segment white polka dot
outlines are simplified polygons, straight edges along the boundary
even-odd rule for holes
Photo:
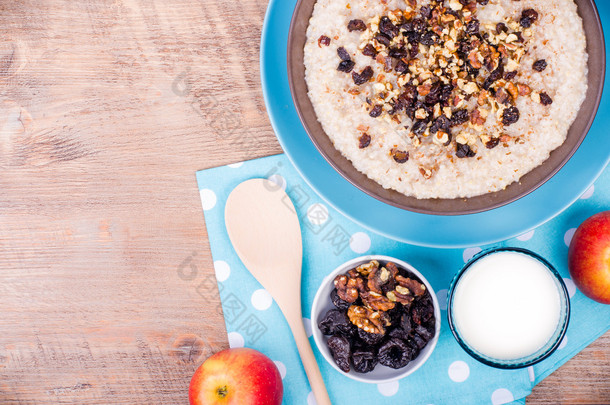
[[[473,257],[477,254],[483,250],[479,247],[472,247],[474,248],[469,248],[465,249],[463,253],[463,257],[464,263],[466,263]]]
[[[302,319],[304,327],[307,337],[311,337],[312,335],[312,324],[310,319],[308,318],[303,317]]]
[[[329,217],[329,212],[326,206],[320,203],[317,203],[310,206],[307,211],[307,217],[310,223],[314,225],[318,226],[322,225],[328,221]]]
[[[212,209],[216,205],[217,199],[216,195],[212,190],[208,189],[204,189],[200,190],[200,196],[202,203],[203,210],[206,211]]]
[[[307,405],[317,405],[317,402],[313,393],[314,392],[309,392],[308,396],[307,397]]]
[[[236,169],[241,167],[244,163],[245,162],[239,162],[235,163],[226,165],[230,168]]]
[[[501,388],[496,390],[492,393],[491,400],[493,405],[499,405],[509,403],[514,401],[514,397],[512,393],[507,389],[503,388]]]
[[[281,187],[281,189],[285,191],[287,185],[286,181],[281,175],[275,174],[268,177],[268,180],[280,187]]]
[[[522,241],[526,241],[531,240],[535,233],[535,230],[531,230],[531,231],[525,233],[517,237],[518,240]]]
[[[391,381],[393,382],[378,384],[377,387],[379,392],[384,396],[388,397],[393,396],[398,392],[399,388],[399,382],[397,381]]]
[[[564,237],[564,241],[565,245],[569,247],[570,244],[575,232],[576,232],[576,228],[571,228],[565,233]]]
[[[535,372],[533,366],[529,366],[527,369],[530,381],[530,382],[534,382],[535,380]]]
[[[581,196],[580,199],[588,199],[592,197],[594,193],[595,189],[594,185],[590,185],[592,186],[584,192]]]
[[[370,249],[371,243],[370,237],[366,234],[362,232],[357,232],[351,236],[350,241],[350,247],[353,252],[360,254],[362,254],[366,252]]]
[[[566,336],[565,335],[558,347],[558,350],[565,348],[568,342],[568,337]]]
[[[229,277],[231,272],[230,266],[226,262],[221,260],[216,260],[218,261],[214,261],[214,264],[215,274],[218,282],[222,282],[226,281]]]
[[[468,364],[463,361],[454,361],[449,367],[448,372],[449,376],[452,381],[460,383],[465,381],[469,376],[470,372]]]
[[[286,366],[280,361],[274,361],[275,364],[279,372],[282,379],[284,379],[286,375],[287,371]]]
[[[256,309],[262,311],[267,310],[272,304],[273,300],[270,294],[264,289],[258,289],[252,294],[251,299],[252,306]]]
[[[229,332],[228,335],[229,347],[234,348],[244,347],[245,341],[244,343],[244,339],[242,335],[236,332]]]
[[[571,298],[575,295],[576,291],[576,287],[574,283],[571,278],[563,278],[564,283],[568,292],[570,298]]]
[[[441,310],[445,310],[447,309],[448,291],[447,289],[443,289],[441,290],[440,290],[436,293],[439,304]]]

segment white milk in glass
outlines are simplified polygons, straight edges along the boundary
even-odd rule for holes
[[[539,350],[550,340],[557,328],[561,312],[561,302],[558,286],[553,276],[544,264],[527,254],[509,251],[501,251],[485,256],[472,264],[462,276],[455,287],[452,312],[454,323],[463,339],[469,346],[482,354],[498,360],[513,360],[528,356]]]

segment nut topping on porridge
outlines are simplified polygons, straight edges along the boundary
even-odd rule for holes
[[[468,128],[480,132],[492,112],[498,114],[500,125],[509,126],[519,121],[520,113],[515,103],[518,98],[532,94],[530,85],[514,81],[518,76],[521,58],[526,54],[532,25],[538,20],[538,12],[532,9],[523,10],[519,22],[509,19],[491,26],[482,26],[476,15],[477,1],[453,0],[446,6],[444,1],[434,1],[418,10],[415,1],[409,3],[412,11],[397,9],[382,16],[375,16],[366,23],[360,19],[348,21],[348,31],[362,31],[359,49],[363,55],[371,57],[385,73],[396,72],[395,82],[391,76],[379,75],[372,87],[371,97],[367,99],[369,116],[404,123],[411,139],[421,136],[428,142],[453,148],[458,158],[474,157],[476,153],[476,137],[459,137],[453,142],[452,127],[462,131]],[[369,65],[360,73],[352,71],[355,65],[346,49],[340,46],[337,51],[341,60],[338,70],[352,75],[355,85],[363,85],[374,77],[374,69]],[[408,152],[394,148],[389,153],[398,164],[408,161]],[[489,149],[496,145],[486,134],[480,133],[480,142]],[[547,68],[547,60],[541,59],[534,63],[533,69],[540,72]],[[549,105],[553,102],[546,93],[540,93],[540,104]],[[474,108],[470,102],[472,98],[477,99]],[[422,138],[411,144],[421,145]],[[478,1],[482,6],[488,1]]]

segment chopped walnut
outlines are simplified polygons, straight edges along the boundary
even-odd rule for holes
[[[381,294],[371,291],[362,292],[360,296],[365,306],[370,309],[376,311],[389,311],[395,307],[395,303],[390,301],[387,297]]]
[[[359,292],[365,291],[364,280],[360,277],[349,277],[346,275],[338,275],[334,281],[334,285],[340,298],[345,301],[349,303],[353,303],[357,300],[359,296]]]
[[[351,323],[369,333],[378,334],[385,334],[385,327],[390,326],[390,321],[389,317],[385,312],[379,311],[374,311],[368,308],[361,306],[353,305],[348,308],[347,314]]]

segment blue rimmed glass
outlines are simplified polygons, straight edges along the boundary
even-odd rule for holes
[[[461,270],[454,278],[451,283],[448,295],[447,311],[449,326],[455,338],[462,348],[473,358],[487,365],[502,369],[515,369],[528,367],[541,361],[550,356],[557,348],[560,344],[566,333],[570,317],[570,305],[569,294],[561,276],[552,265],[547,260],[535,253],[526,249],[509,247],[501,247],[499,248],[494,248],[481,252],[472,258]],[[553,277],[559,293],[561,313],[557,327],[553,335],[545,345],[534,353],[528,356],[512,360],[496,359],[479,352],[472,347],[462,338],[453,318],[453,298],[456,287],[464,274],[466,274],[471,266],[480,259],[487,256],[499,252],[515,252],[527,255],[537,260],[542,263]]]

